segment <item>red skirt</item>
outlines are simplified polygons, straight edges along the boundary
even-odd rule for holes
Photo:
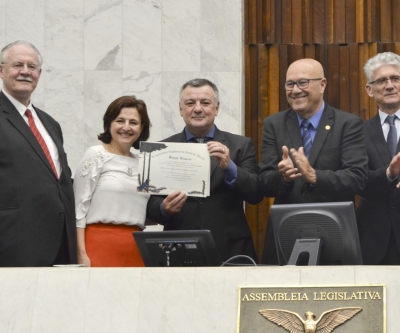
[[[87,225],[85,233],[85,242],[87,255],[91,261],[91,267],[144,267],[144,264],[132,234],[135,231],[141,231],[140,227],[134,226],[96,223]]]

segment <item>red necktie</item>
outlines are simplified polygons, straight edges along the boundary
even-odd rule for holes
[[[50,154],[47,146],[42,136],[36,126],[30,110],[28,108],[25,113],[28,118],[29,127],[35,136],[48,160],[53,171],[56,176],[57,180],[58,179],[58,175],[54,163]]]

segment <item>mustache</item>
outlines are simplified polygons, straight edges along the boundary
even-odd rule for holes
[[[18,81],[22,81],[33,82],[32,78],[29,77],[19,76],[15,79]]]

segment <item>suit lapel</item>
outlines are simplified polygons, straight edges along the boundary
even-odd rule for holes
[[[62,156],[61,152],[63,151],[63,146],[62,137],[56,132],[56,128],[50,123],[49,118],[43,116],[43,111],[42,111],[34,106],[33,106],[40,120],[50,136],[55,144],[58,151],[58,154],[61,167],[61,174],[63,169],[68,168],[68,165],[62,165],[63,160],[64,161],[61,157]],[[47,163],[50,168],[51,168],[49,164],[50,163]],[[61,175],[58,176],[61,177]],[[46,160],[47,162],[47,157]]]
[[[397,155],[400,151],[400,141],[399,139],[396,151],[396,153]]]
[[[29,127],[18,111],[5,95],[1,91],[0,97],[0,101],[4,115],[7,119],[25,138],[36,153],[47,167],[54,176],[54,174],[48,161],[39,143]]]
[[[186,139],[185,133],[183,130],[176,138],[176,142],[187,142]]]
[[[367,132],[368,132],[372,142],[376,148],[379,155],[384,164],[385,165],[389,165],[390,161],[391,161],[390,154],[387,144],[383,134],[379,113],[366,124],[371,128],[367,128]],[[397,150],[399,150],[399,144]]]
[[[213,141],[221,142],[223,144],[227,146],[226,141],[226,139],[222,132],[216,127],[215,130]],[[210,177],[214,176],[213,175],[213,174],[217,168],[218,164],[215,158],[211,156],[210,161],[211,159],[210,173]]]
[[[288,115],[286,120],[287,132],[289,135],[292,146],[287,148],[294,148],[297,150],[301,147],[303,146],[303,141],[301,136],[300,131],[299,125],[296,113],[292,110],[288,113]]]
[[[60,136],[56,133],[54,126],[52,126],[48,119],[49,118],[44,117],[42,112],[44,112],[40,110],[35,107],[34,108],[40,120],[44,126],[56,145],[58,150],[60,151],[60,147],[62,147],[62,144]]]
[[[213,140],[211,141],[217,141],[222,143],[225,145],[226,145],[226,141],[225,137],[221,131],[216,127]],[[212,177],[212,176],[218,165],[218,164],[215,159],[216,158],[210,158],[211,162],[210,169],[210,177]],[[183,131],[175,138],[176,140],[176,142],[187,142],[186,140],[185,131]]]
[[[226,146],[226,139],[222,132],[216,127],[213,140],[211,141],[217,141],[222,143]],[[187,142],[186,140],[185,131],[182,131],[182,132],[178,134],[174,137],[173,142]],[[218,163],[216,162],[215,158],[210,158],[211,163],[210,168],[210,177],[211,179],[214,173],[216,169],[217,170]]]
[[[310,152],[309,159],[308,159],[311,166],[313,166],[322,148],[329,133],[333,126],[334,122],[334,118],[333,113],[331,108],[326,104],[325,110],[323,111],[314,139]]]
[[[185,134],[185,133],[184,129],[181,133],[177,134],[171,142],[180,142],[185,143],[187,142]],[[217,164],[214,158],[211,158],[210,175],[210,179],[212,174],[215,169]],[[205,198],[196,197],[191,197],[191,200],[198,201],[196,202],[200,202]],[[220,131],[216,129],[215,136],[214,134],[214,139],[216,138],[217,130],[218,132]],[[210,181],[210,192],[211,190],[211,182],[212,184],[211,179]],[[197,144],[195,143],[189,143],[192,144]]]

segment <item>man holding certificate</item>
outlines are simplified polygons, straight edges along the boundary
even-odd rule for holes
[[[206,143],[211,160],[210,173],[210,195],[206,197],[187,196],[185,192],[177,190],[167,197],[163,196],[152,195],[147,205],[147,217],[152,220],[164,225],[164,230],[210,230],[222,259],[226,260],[237,255],[247,255],[255,260],[256,256],[251,233],[244,212],[244,201],[253,204],[259,203],[263,198],[258,189],[257,173],[259,169],[255,153],[255,148],[250,138],[221,131],[215,126],[214,122],[219,110],[219,92],[215,84],[205,79],[194,79],[185,83],[180,90],[180,113],[186,125],[183,131],[162,141],[164,142],[180,142],[191,144]],[[240,262],[250,262],[241,259]]]

